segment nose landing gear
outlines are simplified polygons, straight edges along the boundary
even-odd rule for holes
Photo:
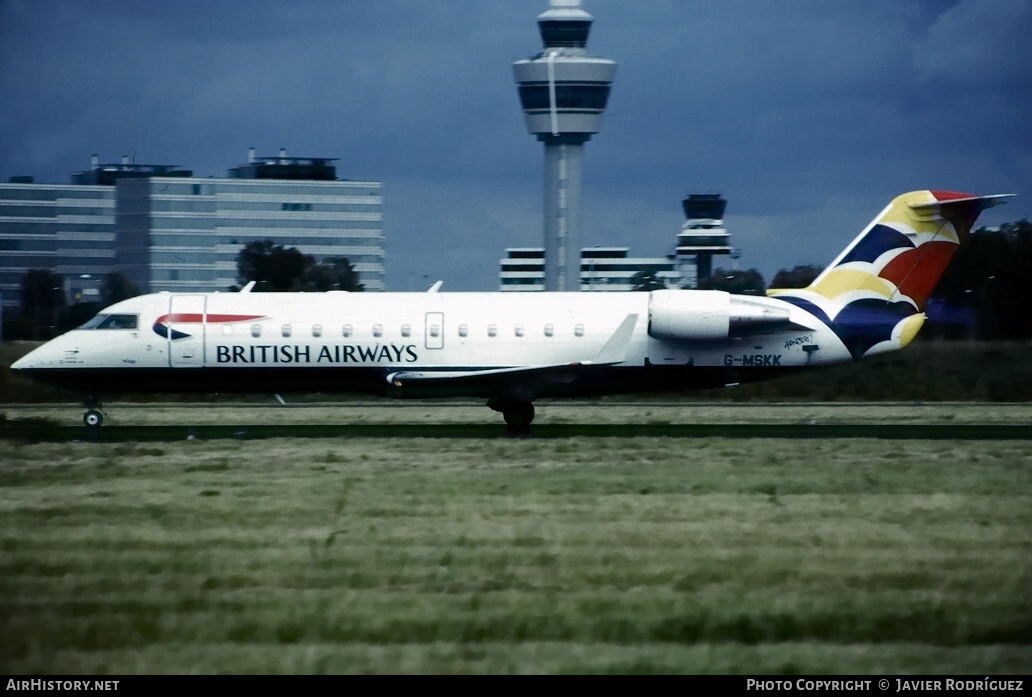
[[[84,424],[89,428],[98,428],[103,422],[104,415],[99,400],[92,394],[86,398],[83,405],[87,410],[83,417]]]

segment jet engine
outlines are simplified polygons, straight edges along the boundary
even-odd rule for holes
[[[776,306],[761,298],[744,298],[721,291],[683,290],[659,290],[650,293],[648,334],[654,338],[686,342],[724,341],[739,331],[774,331],[787,328],[790,324],[790,313],[787,308]]]
[[[730,295],[725,291],[694,291],[660,290],[651,292],[648,333],[654,338],[684,341],[711,341],[727,339],[729,335],[730,319]]]

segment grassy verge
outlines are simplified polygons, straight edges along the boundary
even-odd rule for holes
[[[813,441],[809,442],[653,439],[280,441],[133,445],[0,443],[0,663],[6,672],[497,672],[1000,673],[1032,670],[1032,445],[1022,442]]]

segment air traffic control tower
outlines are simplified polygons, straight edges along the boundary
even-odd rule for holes
[[[601,122],[617,67],[615,61],[588,56],[586,46],[593,17],[581,8],[581,0],[550,0],[548,9],[537,18],[544,49],[534,57],[516,61],[513,67],[528,130],[544,143],[545,155],[544,180],[544,217],[545,291],[580,291],[581,194],[583,146],[601,127]]]
[[[727,202],[722,196],[715,194],[691,194],[682,200],[682,207],[686,218],[677,239],[676,256],[684,287],[695,288],[712,274],[712,256],[717,255],[730,255],[737,260],[735,248],[730,245],[730,234],[724,226],[723,219]]]

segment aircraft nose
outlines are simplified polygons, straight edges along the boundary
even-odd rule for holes
[[[20,358],[11,363],[10,370],[15,371],[22,371],[29,370],[36,367],[39,364],[34,355],[39,352],[38,348],[30,351]]]
[[[49,342],[36,348],[14,362],[10,366],[11,370],[20,371],[25,371],[43,368],[53,363],[54,349],[53,342]]]

